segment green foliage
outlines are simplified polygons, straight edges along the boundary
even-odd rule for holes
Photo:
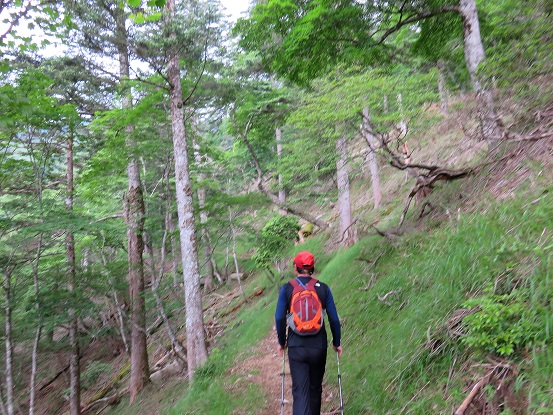
[[[463,306],[476,312],[466,317],[463,321],[467,328],[467,332],[461,341],[469,347],[481,352],[502,356],[510,356],[521,352],[533,343],[540,340],[538,336],[542,328],[543,319],[527,305],[527,299],[517,290],[505,295],[497,295],[490,289],[483,296],[472,298],[466,301]]]
[[[260,232],[259,244],[254,259],[257,265],[261,268],[269,268],[274,262],[283,258],[288,249],[292,247],[297,237],[297,233],[300,228],[298,224],[297,219],[291,216],[283,215],[277,215],[266,224]]]
[[[300,84],[306,85],[315,78],[324,74],[338,62],[355,63],[383,62],[388,59],[386,48],[376,48],[376,41],[367,29],[367,14],[362,5],[354,2],[333,2],[325,0],[302,2],[272,0],[266,3],[260,3],[255,6],[249,19],[240,19],[233,32],[241,35],[240,45],[250,51],[254,50],[260,53],[267,68]]]

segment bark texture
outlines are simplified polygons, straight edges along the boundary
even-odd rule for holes
[[[459,9],[463,24],[464,50],[466,64],[470,75],[474,90],[477,95],[482,138],[487,141],[490,150],[494,148],[504,135],[503,127],[496,112],[492,91],[484,87],[478,73],[479,66],[485,57],[485,53],[481,37],[478,14],[475,0],[460,0]]]
[[[340,238],[342,246],[352,246],[355,242],[355,238],[352,220],[350,194],[349,171],[347,145],[347,138],[341,133],[336,143],[336,151],[338,156],[337,163],[338,204],[340,223]]]
[[[70,376],[70,415],[80,415],[81,411],[80,407],[81,401],[80,396],[81,392],[80,377],[80,356],[78,332],[78,321],[73,308],[68,309],[69,319],[69,332],[70,354],[69,370]],[[76,273],[75,250],[74,236],[72,230],[68,229],[66,236],[66,255],[68,283],[68,289],[70,293],[74,293],[76,286]],[[67,184],[65,206],[69,212],[73,210],[74,179],[73,152],[73,138],[70,136],[67,142],[67,161],[66,184]]]
[[[127,224],[128,273],[131,307],[131,372],[129,390],[131,403],[135,400],[138,394],[149,381],[149,368],[147,351],[146,318],[144,291],[145,284],[144,279],[143,251],[144,247],[143,235],[145,210],[140,172],[138,162],[133,152],[134,145],[130,137],[134,127],[131,125],[126,127],[126,144],[130,154],[127,166],[128,183],[125,220]],[[128,83],[130,72],[130,68],[128,48],[128,37],[125,24],[126,18],[122,9],[116,15],[117,39],[117,46],[119,58],[120,83],[123,109],[129,109],[133,106]]]
[[[172,50],[167,70],[170,87],[171,115],[175,168],[177,205],[184,283],[185,297],[188,376],[192,380],[196,368],[204,363],[207,358],[207,352],[204,335],[202,303],[201,298],[196,236],[191,185],[188,160],[188,154],[184,121],[184,113],[181,84],[179,58],[177,52]],[[168,0],[165,6],[166,18],[169,24],[175,12],[175,0]],[[171,33],[170,37],[174,39],[175,35]]]

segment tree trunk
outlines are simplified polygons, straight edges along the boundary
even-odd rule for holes
[[[212,253],[211,241],[207,227],[208,215],[205,208],[206,196],[206,190],[202,183],[200,184],[197,191],[198,203],[200,211],[200,218],[201,236],[203,243],[205,267],[204,284],[204,289],[208,290],[212,287],[214,272],[214,268],[212,264],[212,258],[211,251]],[[200,171],[198,175],[198,182],[203,183],[205,179],[205,175],[202,171],[202,157],[199,144],[196,137],[196,130],[192,134],[192,142],[194,150],[194,158],[196,165]]]
[[[440,108],[443,115],[445,116],[448,114],[449,98],[449,94],[448,90],[446,86],[444,70],[444,64],[440,60],[437,64],[438,80],[438,87],[440,102]]]
[[[340,223],[340,237],[341,245],[345,247],[353,245],[355,242],[355,238],[352,220],[350,194],[348,159],[347,146],[347,140],[343,131],[343,126],[336,127],[340,135],[336,142],[336,151],[338,156],[337,163],[338,204]]]
[[[40,291],[39,278],[39,266],[41,257],[43,242],[43,236],[41,233],[38,238],[38,242],[36,252],[36,257],[33,266],[33,277],[35,309],[38,320],[38,323],[33,344],[31,363],[31,372],[29,386],[29,415],[34,415],[36,394],[36,381],[38,369],[38,349],[43,327],[43,318],[42,311],[40,308],[40,302],[39,295]],[[41,175],[37,174],[37,187],[39,204],[40,222],[43,223],[43,215],[42,196],[43,192]]]
[[[371,173],[371,177],[374,203],[374,209],[377,209],[380,205],[382,197],[378,163],[376,155],[376,151],[378,144],[378,142],[373,132],[370,120],[369,108],[367,107],[362,110],[363,118],[363,135],[368,144],[367,162]]]
[[[241,294],[245,301],[247,299],[241,283],[240,272],[236,251],[236,233],[233,221],[233,216],[231,208],[229,206],[229,222],[231,234],[232,242],[232,254],[235,267],[235,271],[234,273],[237,277]],[[227,276],[229,283],[231,280],[231,274],[227,272]],[[227,256],[228,254],[228,244],[227,246]]]
[[[108,278],[108,282],[113,295],[113,299],[116,311],[115,311],[118,328],[125,350],[128,354],[130,349],[129,349],[126,332],[125,321],[126,317],[123,309],[123,306],[119,300],[119,296],[115,287],[114,277],[110,275]],[[105,256],[104,248],[102,245],[101,254],[102,264],[106,267],[108,262]],[[104,244],[105,242],[105,236],[104,238]]]
[[[398,108],[400,113],[401,119],[398,125],[398,131],[399,133],[398,142],[403,140],[406,138],[408,130],[407,129],[407,125],[405,119],[403,105],[402,98],[402,94],[400,93],[397,97]]]
[[[31,363],[31,373],[29,385],[29,415],[34,415],[36,393],[35,389],[38,364],[38,348],[43,326],[43,321],[39,303],[39,285],[38,270],[42,246],[42,234],[39,238],[36,257],[33,267],[33,279],[35,299],[35,308],[38,318],[38,325],[35,334],[33,345]]]
[[[256,167],[257,173],[257,186],[260,192],[270,199],[275,205],[289,213],[300,217],[323,229],[328,228],[328,224],[324,221],[320,220],[308,213],[304,212],[280,202],[279,198],[266,189],[263,183],[263,172],[258,159],[247,137],[250,122],[240,136],[249,152]]]
[[[278,198],[281,205],[286,205],[286,195],[285,191],[283,187],[283,178],[282,174],[279,168],[278,181],[279,189]],[[279,165],[282,157],[282,132],[280,128],[276,128],[276,142],[277,154]],[[281,208],[280,210],[280,214],[284,215],[288,212]]]
[[[477,92],[481,90],[482,86],[477,74],[478,66],[485,57],[484,48],[482,43],[477,10],[475,0],[460,0],[459,9],[462,18],[463,26],[464,51],[467,68],[473,85],[473,89]]]
[[[464,51],[466,64],[470,75],[474,90],[477,94],[482,137],[487,141],[489,150],[493,149],[503,137],[503,128],[495,109],[495,105],[492,92],[483,86],[478,71],[480,63],[484,60],[485,54],[481,36],[477,9],[475,0],[460,0],[459,9],[463,24]]]
[[[184,113],[181,84],[179,58],[176,51],[171,51],[167,71],[170,90],[171,114],[174,152],[178,223],[180,236],[185,296],[188,376],[191,381],[196,368],[204,363],[207,358],[207,352],[204,334],[202,302],[200,288],[198,260],[195,231],[192,192],[189,171],[188,154],[184,121]],[[165,17],[169,26],[175,13],[175,0],[167,0],[165,7]],[[170,33],[169,38],[175,39],[175,35]]]
[[[69,332],[70,354],[69,364],[70,382],[70,415],[80,415],[81,411],[81,400],[80,396],[81,392],[80,377],[80,355],[78,333],[78,320],[74,308],[70,307],[68,311],[69,319]],[[76,270],[75,249],[74,236],[72,230],[68,228],[66,236],[66,256],[68,280],[68,291],[73,299],[76,288]],[[65,202],[67,211],[71,212],[73,208],[74,180],[73,165],[73,126],[70,126],[69,137],[67,141],[67,150],[66,197]]]
[[[165,217],[165,224],[160,251],[160,261],[158,275],[156,275],[154,264],[153,248],[151,251],[152,263],[152,280],[151,289],[157,306],[158,312],[163,321],[173,348],[177,356],[185,362],[186,354],[181,344],[178,340],[170,324],[169,319],[166,313],[160,296],[158,292],[159,285],[162,279],[165,267],[166,257],[166,250],[167,238],[169,230],[169,223],[171,216],[169,192],[167,191],[165,204],[166,208]],[[169,169],[167,168],[165,175],[166,188],[168,191],[169,185]]]
[[[145,287],[144,276],[143,253],[144,246],[143,235],[145,210],[140,172],[137,157],[133,153],[134,144],[130,136],[133,130],[133,125],[125,127],[126,139],[126,145],[130,153],[129,160],[127,166],[128,184],[126,214],[128,257],[128,273],[131,307],[131,371],[129,388],[130,402],[134,401],[139,393],[149,381],[149,369],[147,349],[146,316],[144,293]],[[128,109],[132,108],[131,92],[128,83],[130,72],[127,31],[125,26],[127,18],[121,8],[116,15],[117,39],[117,46],[119,58],[120,82],[123,109]]]
[[[11,273],[4,270],[4,284],[5,302],[4,306],[5,318],[5,332],[4,336],[5,340],[5,372],[6,394],[6,409],[7,415],[14,415],[14,396],[13,373],[13,350],[12,341],[11,294]]]

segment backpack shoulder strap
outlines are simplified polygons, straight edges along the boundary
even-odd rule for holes
[[[318,279],[312,278],[311,279],[307,284],[306,287],[312,289],[314,289],[316,284],[320,281],[316,280]]]

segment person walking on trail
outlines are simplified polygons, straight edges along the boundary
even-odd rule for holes
[[[293,407],[293,415],[320,415],[323,377],[325,372],[328,342],[323,318],[326,311],[332,335],[332,347],[338,354],[338,358],[342,355],[340,322],[331,291],[328,286],[312,277],[314,270],[314,256],[310,252],[304,251],[297,254],[293,262],[296,278],[283,285],[280,289],[276,309],[275,318],[278,341],[278,355],[283,356],[284,350],[288,348],[288,357],[292,383]]]

